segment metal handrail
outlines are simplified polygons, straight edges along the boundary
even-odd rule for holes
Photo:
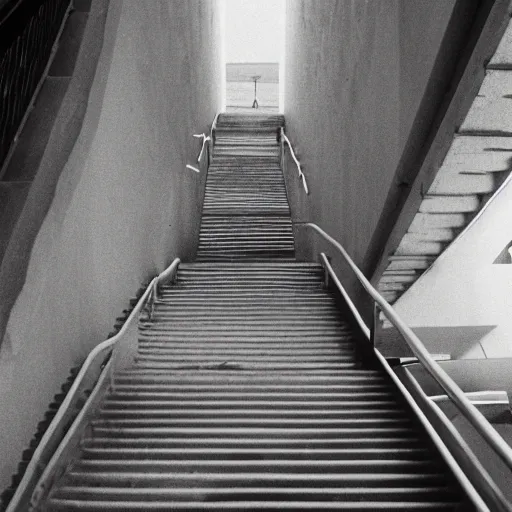
[[[208,149],[208,167],[210,166],[213,155],[213,148],[215,143],[215,139],[216,137],[215,132],[217,125],[218,118],[221,112],[217,112],[211,124],[209,137],[210,137]]]
[[[298,170],[299,176],[302,180],[303,186],[305,191],[308,196],[309,194],[309,189],[306,180],[306,178],[302,170],[301,165],[297,158],[295,154],[291,143],[289,139],[286,135],[282,126],[280,131],[281,139],[288,144],[290,151],[292,157],[296,165]]]
[[[98,359],[104,360],[111,354],[114,347],[124,336],[145,305],[150,296],[155,294],[158,286],[166,282],[175,275],[181,260],[177,257],[168,267],[151,281],[126,320],[118,333],[97,345],[88,355],[65,398],[41,440],[31,459],[14,495],[10,502],[6,512],[15,512],[21,501],[25,496],[25,492],[30,485],[35,485],[40,477],[42,471],[48,463],[48,455],[52,456],[55,449],[60,442],[60,438],[56,439],[54,435],[61,422],[66,421],[65,415],[75,402],[82,384],[91,368],[98,363]],[[51,455],[47,452],[51,451]]]
[[[303,226],[311,228],[334,246],[342,255],[366,291],[379,306],[385,315],[397,329],[403,337],[419,361],[453,401],[465,417],[488,443],[499,457],[504,461],[508,468],[512,470],[512,449],[476,407],[471,402],[460,388],[432,357],[422,342],[402,319],[394,309],[369,282],[339,242],[334,239],[314,223],[307,223]]]
[[[204,149],[208,142],[214,142],[214,132],[216,125],[218,117],[221,113],[219,111],[215,116],[210,129],[210,135],[206,135],[205,133],[199,134],[193,134],[193,137],[198,138],[202,138],[202,146],[197,159],[197,163],[200,164],[203,155]],[[185,167],[197,173],[200,173],[200,169],[187,163]],[[208,165],[210,163],[208,160]]]
[[[371,332],[359,312],[355,306],[333,270],[331,265],[325,254],[321,252],[321,258],[323,262],[325,268],[327,268],[331,276],[347,304],[351,312],[359,326],[364,335],[369,339],[371,338]]]
[[[203,139],[202,146],[197,159],[197,163],[200,163],[204,150],[206,143],[211,140],[210,136],[208,136],[204,133],[200,134],[194,134],[193,137],[197,138],[201,138]]]
[[[204,149],[205,145],[210,139],[210,137],[205,135],[204,133],[200,134],[193,134],[193,137],[198,138],[202,138],[203,140],[202,146],[197,159],[197,163],[200,163]],[[189,164],[186,164],[186,168],[187,168],[197,173],[200,173],[200,169]]]
[[[460,459],[460,471],[464,472],[463,466],[465,466],[467,474],[470,475],[474,483],[475,492],[479,492],[479,498],[486,503],[486,508],[492,512],[512,512],[512,505],[505,494],[494,479],[492,475],[487,471],[475,453],[454,424],[441,409],[436,401],[426,394],[416,379],[406,366],[403,371],[409,382],[410,389],[416,394],[416,403],[421,404],[423,410],[428,411],[434,418],[444,430],[443,434],[444,438],[448,437],[452,450],[457,453]],[[473,492],[469,496],[479,511],[482,508],[474,498]],[[475,491],[477,487],[480,491]],[[400,378],[396,377],[400,382]]]
[[[193,134],[193,137],[197,138],[201,138],[203,139],[202,146],[197,159],[197,163],[199,163],[200,164],[204,149],[205,146],[207,142],[211,140],[210,137],[203,133],[201,134]],[[197,173],[200,173],[200,169],[189,164],[186,164],[186,168],[192,170]]]
[[[212,123],[210,131],[210,137],[211,141],[214,141],[215,133],[214,134],[216,127],[217,123],[220,112],[217,112]]]
[[[471,477],[476,483],[474,485],[432,424],[408,389],[398,377],[384,357],[377,348],[373,347],[375,355],[383,367],[400,391],[418,418],[461,485],[479,512],[490,512],[491,510],[474,486],[478,485],[481,493],[492,503],[492,512],[511,512],[512,508],[506,497],[495,484],[489,474],[451,422],[436,405],[432,397],[427,396],[410,372],[405,370],[409,378],[411,385],[422,402],[423,406],[429,410],[445,428],[451,436],[451,440],[458,452],[464,454],[466,466],[470,465],[473,471]],[[371,332],[348,294],[336,275],[326,255],[322,252],[320,255],[325,269],[336,285],[365,337],[371,342]]]

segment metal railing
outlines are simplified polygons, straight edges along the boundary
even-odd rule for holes
[[[67,12],[71,4],[71,0],[12,0],[6,2],[0,9],[0,169],[8,156],[25,118],[29,107],[40,87],[46,73],[46,69]]]
[[[203,141],[202,146],[197,159],[197,163],[200,164],[201,159],[203,152],[206,141],[207,143],[208,137],[203,133],[201,134],[193,134],[192,136],[195,138],[203,138]],[[200,173],[200,169],[192,165],[188,164],[185,167],[197,173]]]
[[[212,123],[210,130],[210,135],[206,135],[205,133],[199,134],[193,134],[193,137],[202,139],[202,145],[196,161],[199,165],[200,163],[206,146],[207,157],[208,155],[208,160],[207,164],[210,165],[211,161],[211,157],[212,147],[214,140],[214,134],[218,117],[220,113],[217,113]],[[192,165],[188,164],[185,167],[195,172],[200,173],[200,169]]]
[[[89,401],[83,406],[76,417],[76,410],[83,402],[89,388],[93,388],[107,369],[113,367],[111,355],[118,347],[127,352],[128,358],[132,357],[133,341],[125,346],[120,346],[126,338],[130,328],[137,325],[139,317],[144,308],[149,308],[149,315],[152,310],[154,301],[158,299],[158,287],[174,279],[181,259],[176,258],[166,269],[151,281],[117,334],[97,345],[88,355],[58,411],[41,440],[30,461],[19,485],[5,512],[16,512],[28,510],[28,504],[35,487],[46,475],[52,471],[61,452],[66,443],[73,435],[80,418],[84,413]],[[73,423],[66,433],[66,426]]]
[[[202,138],[202,146],[197,159],[197,163],[201,163],[200,162],[202,158],[205,147],[210,140],[211,140],[210,136],[208,136],[204,133],[200,134],[194,134],[193,137],[198,138]]]
[[[301,225],[312,229],[337,249],[370,297],[399,332],[421,364],[440,386],[460,411],[509,469],[512,469],[512,449],[470,400],[460,388],[432,357],[422,342],[402,319],[394,309],[370,283],[345,250],[342,245],[315,224],[311,223]],[[484,507],[480,503],[479,510],[512,511],[512,505],[496,486],[487,472],[479,462],[477,458],[463,440],[459,434],[452,432],[454,441],[460,444],[459,457],[467,457],[463,465],[474,469],[473,475],[466,475],[468,479],[484,496],[486,502],[491,504],[491,508]],[[323,264],[343,296],[363,334],[373,343],[373,334],[366,324],[333,270],[326,256],[322,255]],[[417,393],[422,394],[427,401],[433,413],[437,415],[442,414],[435,404],[428,398],[418,385]],[[447,429],[454,429],[451,424],[446,423],[446,418],[439,418]],[[372,347],[381,362],[387,362],[377,349]],[[473,493],[472,497],[475,505],[477,501]],[[373,315],[378,315],[377,307]]]
[[[218,112],[215,116],[211,126],[210,133],[210,137],[211,143],[214,143],[215,141],[215,131],[219,115],[220,115],[220,112]]]
[[[199,153],[197,160],[197,164],[200,164],[203,154],[205,146],[210,141],[210,137],[208,136],[204,133],[201,134],[193,134],[194,139],[195,138],[202,138],[202,146]],[[194,171],[195,172],[200,173],[200,169],[196,167],[189,164],[187,164],[186,167],[187,168]],[[208,148],[207,151],[209,151]]]
[[[286,135],[283,127],[280,128],[281,150],[284,155],[284,143],[286,143],[290,149],[290,153],[296,165],[298,172],[299,177],[302,181],[303,187],[307,195],[309,195],[309,189],[307,183],[306,178],[302,170],[301,165],[299,161],[296,156],[291,143],[289,139]]]

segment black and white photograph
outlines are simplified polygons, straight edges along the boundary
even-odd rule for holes
[[[196,512],[367,511],[512,512],[512,7],[512,0],[0,0],[0,512]]]

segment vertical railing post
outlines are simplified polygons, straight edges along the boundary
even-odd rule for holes
[[[373,304],[373,316],[370,333],[370,342],[375,348],[376,342],[380,334],[381,328],[381,321],[379,317],[381,311],[377,303],[375,301]]]
[[[330,274],[326,265],[327,261],[330,265],[331,259],[332,258],[328,256],[324,253],[321,253],[321,263],[324,270],[324,287],[325,289],[329,289],[331,284],[331,281]]]
[[[155,301],[159,299],[158,279],[154,282],[153,291],[153,300]]]
[[[281,169],[284,176],[285,174],[285,157],[284,150],[285,152],[284,145],[284,136],[283,138],[284,131],[283,127],[280,127],[279,135],[280,153],[280,159]]]

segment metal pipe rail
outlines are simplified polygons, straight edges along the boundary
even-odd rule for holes
[[[282,126],[280,132],[281,139],[288,144],[290,151],[292,157],[298,169],[299,177],[302,181],[303,186],[305,191],[308,196],[309,194],[309,189],[306,180],[306,178],[302,170],[300,163],[297,158],[294,152],[292,145],[290,141],[286,135]]]
[[[417,416],[452,471],[472,501],[478,511],[483,512],[497,511],[502,512],[508,512],[512,509],[506,498],[494,482],[483,466],[451,422],[432,399],[426,395],[412,375],[406,370],[407,375],[416,394],[424,408],[428,409],[449,436],[458,451],[458,455],[465,458],[465,466],[471,469],[467,472],[472,473],[472,479],[476,481],[482,495],[493,505],[491,509],[482,498],[477,490],[462,468],[441,437],[402,381],[397,376],[383,355],[374,347],[375,355],[398,388]],[[322,263],[346,302],[362,332],[367,339],[371,342],[371,332],[336,275],[326,255],[321,253]]]
[[[198,138],[202,138],[203,142],[202,141],[202,146],[197,159],[197,163],[200,163],[204,150],[206,143],[211,140],[210,136],[205,135],[207,134],[201,133],[203,134],[194,134],[193,137]]]
[[[512,449],[465,395],[464,393],[432,357],[421,341],[407,324],[401,318],[392,307],[369,282],[341,245],[318,226],[308,222],[305,226],[312,228],[335,247],[343,256],[366,291],[379,306],[385,315],[397,329],[404,338],[420,363],[426,368],[429,373],[444,390],[480,434],[484,437],[510,469],[512,469]]]
[[[197,138],[201,138],[203,139],[202,146],[197,159],[197,163],[199,163],[200,164],[204,149],[204,148],[207,143],[207,142],[211,140],[209,136],[205,136],[207,135],[203,133],[201,134],[193,134],[193,137]],[[189,164],[187,164],[186,167],[187,168],[194,171],[195,172],[200,173],[200,169]]]
[[[177,257],[168,267],[151,281],[141,297],[118,333],[114,336],[97,345],[88,355],[58,411],[41,440],[30,461],[23,477],[5,512],[17,512],[24,509],[20,508],[30,501],[30,496],[66,432],[65,428],[73,418],[73,411],[83,399],[84,390],[97,382],[103,372],[106,361],[111,355],[117,344],[122,340],[133,323],[137,320],[139,314],[150,299],[155,299],[158,292],[158,287],[174,278],[181,260]]]
[[[365,290],[403,337],[419,361],[452,400],[464,416],[494,451],[504,462],[508,468],[512,470],[512,449],[501,436],[466,396],[460,388],[432,357],[421,341],[393,308],[370,283],[345,250],[343,246],[314,223],[307,223],[302,225],[312,229],[337,249],[351,269]],[[335,281],[365,335],[370,339],[370,331],[339,281],[336,276]],[[512,510],[507,502],[499,510]],[[329,262],[324,257],[324,262],[330,266]],[[378,350],[374,349],[379,355]]]
[[[197,159],[197,163],[199,164],[202,158],[205,146],[207,146],[208,150],[208,166],[210,163],[210,159],[211,145],[214,140],[214,132],[216,125],[219,114],[218,112],[215,116],[210,129],[210,135],[206,135],[205,133],[199,134],[193,134],[193,137],[198,138],[202,138],[202,146]],[[186,168],[187,168],[197,173],[200,173],[200,169],[187,163]]]
[[[214,142],[215,138],[215,131],[219,115],[220,115],[220,112],[218,112],[215,116],[211,126],[210,133],[210,138],[211,142]]]

